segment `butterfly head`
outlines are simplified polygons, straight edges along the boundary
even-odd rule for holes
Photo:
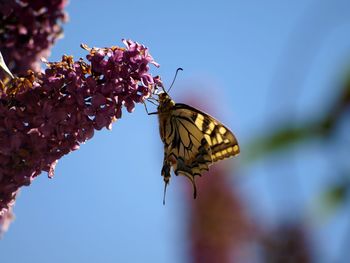
[[[158,100],[159,104],[158,108],[158,112],[166,112],[170,110],[175,106],[175,103],[171,98],[166,92],[163,92],[158,95]]]
[[[159,102],[162,103],[166,102],[172,99],[170,97],[166,92],[161,92],[159,95]]]

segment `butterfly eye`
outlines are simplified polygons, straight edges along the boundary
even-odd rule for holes
[[[160,93],[159,96],[159,100],[164,101],[167,97],[168,95],[167,94],[163,92],[164,93]]]

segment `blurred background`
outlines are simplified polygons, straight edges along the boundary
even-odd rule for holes
[[[69,16],[69,21],[63,25],[64,37],[53,46],[48,61],[58,61],[63,54],[72,55],[77,59],[86,55],[80,44],[102,47],[117,45],[122,46],[121,38],[132,39],[149,47],[151,54],[161,67],[152,69],[152,74],[161,76],[165,85],[169,86],[178,67],[183,67],[170,94],[175,101],[187,103],[209,112],[233,130],[240,144],[241,154],[237,157],[212,166],[211,171],[197,179],[199,192],[197,199],[192,199],[191,186],[185,177],[173,177],[168,188],[165,207],[162,202],[164,184],[160,173],[163,160],[163,147],[159,137],[157,117],[147,115],[142,105],[138,105],[132,115],[125,111],[123,117],[114,124],[112,131],[102,130],[78,150],[62,158],[57,165],[55,176],[51,181],[44,173],[29,186],[22,189],[14,208],[16,218],[0,242],[1,262],[13,263],[26,262],[169,262],[350,262],[350,167],[349,163],[350,143],[349,129],[350,81],[350,2],[345,0],[247,1],[137,1],[127,2],[87,0],[83,2],[71,1],[65,9]]]

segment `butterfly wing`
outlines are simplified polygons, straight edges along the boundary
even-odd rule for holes
[[[170,167],[172,167],[176,175],[183,175],[190,179],[193,185],[195,198],[196,196],[195,176],[199,175],[208,170],[208,167],[214,162],[239,154],[239,149],[237,141],[231,131],[218,121],[209,115],[185,104],[177,103],[172,109],[167,117],[163,119],[163,128],[161,125],[161,136],[164,143],[164,161],[162,173],[167,184],[170,177]]]

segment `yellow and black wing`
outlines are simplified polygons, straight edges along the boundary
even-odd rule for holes
[[[183,175],[189,178],[193,185],[195,198],[196,196],[195,175],[201,175],[212,163],[238,154],[240,150],[236,138],[230,130],[218,121],[209,115],[185,104],[177,103],[170,111],[161,128],[162,138],[164,145],[164,162],[162,170],[162,174],[166,183],[168,183],[170,176],[170,168],[172,167],[176,175]]]

